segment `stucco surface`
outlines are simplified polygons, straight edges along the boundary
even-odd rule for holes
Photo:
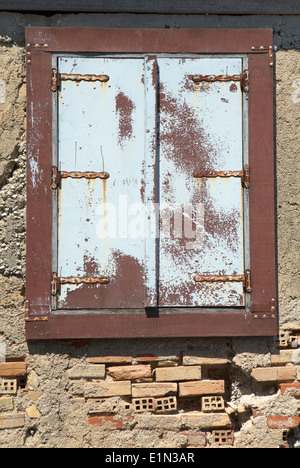
[[[253,384],[249,376],[253,367],[270,365],[270,357],[273,350],[269,340],[264,338],[149,340],[108,340],[79,343],[27,343],[24,334],[25,261],[26,250],[25,233],[26,205],[26,159],[25,56],[20,29],[28,20],[21,15],[0,15],[0,25],[6,24],[0,37],[0,233],[0,339],[5,342],[7,357],[25,357],[29,373],[34,370],[37,376],[34,390],[41,392],[36,404],[41,418],[35,419],[26,418],[26,427],[9,431],[0,431],[0,447],[180,447],[183,442],[176,425],[168,427],[169,438],[162,438],[163,429],[145,421],[142,425],[134,418],[127,423],[124,430],[117,432],[91,427],[87,421],[87,407],[81,394],[67,378],[67,370],[76,365],[82,364],[87,356],[113,354],[118,350],[119,355],[133,355],[139,352],[153,353],[166,358],[188,350],[192,354],[208,353],[212,356],[229,359],[230,365],[224,374],[227,384],[229,398],[234,405],[252,408],[264,407],[264,416],[253,419],[249,416],[242,421],[235,439],[235,447],[278,447],[282,440],[282,431],[269,431],[266,424],[267,414],[297,414],[296,400],[281,396],[274,386],[261,386]],[[300,330],[300,218],[299,213],[300,159],[299,155],[300,137],[300,52],[296,48],[300,43],[289,31],[296,30],[296,22],[289,18],[274,19],[276,41],[280,48],[276,54],[274,103],[275,107],[276,135],[275,147],[276,167],[276,206],[278,262],[279,324],[287,329]],[[51,19],[33,16],[34,23],[45,25],[51,24],[76,25],[80,17],[70,15],[58,16]],[[15,410],[24,411],[33,403],[28,396],[16,397]],[[218,19],[218,24],[225,26],[230,19]],[[117,16],[108,18],[111,25],[115,25]],[[150,24],[155,26],[163,20],[157,18]],[[254,21],[248,18],[248,27],[255,27]],[[109,403],[117,406],[120,402],[117,398]],[[178,25],[182,26],[185,20],[178,18]],[[214,22],[210,17],[207,24],[212,26]],[[268,22],[260,18],[260,24]]]

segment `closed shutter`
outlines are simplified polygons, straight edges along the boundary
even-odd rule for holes
[[[242,306],[246,303],[242,277],[245,271],[244,250],[244,209],[242,175],[246,156],[243,145],[243,94],[241,78],[244,71],[242,58],[159,58],[160,91],[160,194],[161,210],[165,209],[167,214],[162,220],[168,219],[168,211],[174,212],[173,232],[169,233],[169,225],[162,229],[159,254],[160,290],[159,302],[161,306],[219,306]]]
[[[154,281],[151,277],[155,252],[148,244],[146,232],[148,219],[145,213],[147,197],[153,199],[153,174],[147,166],[155,156],[155,110],[152,73],[153,63],[149,58],[87,58],[61,57],[58,61],[58,71],[61,82],[58,97],[58,175],[60,180],[58,185],[57,278],[57,309],[138,308],[146,307],[146,300],[155,295]]]

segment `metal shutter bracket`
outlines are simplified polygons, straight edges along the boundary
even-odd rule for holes
[[[223,178],[232,177],[240,177],[241,181],[245,188],[249,188],[250,186],[250,169],[248,165],[245,165],[243,169],[244,170],[236,171],[204,171],[198,172],[200,171],[194,171],[193,173],[193,177],[196,178],[214,178],[219,177]]]
[[[188,77],[193,81],[195,85],[199,84],[201,82],[205,82],[209,83],[216,82],[230,82],[232,81],[241,83],[241,90],[247,93],[249,90],[249,72],[250,71],[246,70],[241,74],[237,75],[192,75]]]
[[[56,273],[52,273],[51,289],[51,293],[54,297],[57,294],[58,290],[60,284],[88,284],[86,285],[102,284],[104,285],[109,283],[110,282],[109,278],[105,277],[97,277],[99,278],[91,277],[80,278],[78,277],[58,277]]]
[[[51,74],[51,88],[53,92],[56,92],[60,86],[62,81],[73,81],[78,82],[82,81],[93,82],[99,81],[101,82],[105,82],[109,81],[109,76],[104,74],[102,75],[94,75],[88,74],[84,75],[78,74],[61,74],[56,70],[58,69],[53,68]]]
[[[217,282],[243,282],[243,285],[246,292],[249,293],[252,291],[251,282],[251,274],[250,270],[246,270],[245,274],[243,275],[195,275],[193,280],[197,283],[201,283],[210,282],[208,283]]]
[[[68,178],[81,179],[79,178],[94,179],[98,178],[103,179],[108,179],[109,177],[109,173],[107,172],[83,172],[75,171],[71,172],[63,171],[59,171],[57,167],[53,165],[52,170],[52,181],[51,188],[56,189],[58,185],[59,185],[62,178]]]

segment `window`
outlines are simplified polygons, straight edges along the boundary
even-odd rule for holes
[[[27,28],[28,112],[28,176],[26,328],[28,339],[128,337],[276,335],[276,296],[274,208],[273,117],[273,55],[271,30],[146,30],[70,28]]]

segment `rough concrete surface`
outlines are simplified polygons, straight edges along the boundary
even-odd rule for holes
[[[25,283],[26,152],[25,65],[23,45],[24,27],[27,23],[42,25],[75,25],[82,20],[86,26],[88,15],[56,15],[51,18],[34,15],[0,14],[0,71],[0,255],[0,340],[5,342],[6,355],[12,358],[25,358],[28,367],[26,392],[18,392],[14,399],[14,412],[25,412],[25,427],[0,431],[0,448],[45,447],[55,448],[62,447],[124,447],[128,448],[149,447],[184,447],[186,443],[185,427],[175,418],[163,416],[155,420],[149,415],[138,417],[124,408],[122,399],[115,397],[106,401],[106,414],[116,411],[125,418],[123,430],[111,430],[111,420],[101,427],[90,425],[88,419],[89,406],[84,398],[81,382],[68,379],[68,369],[85,364],[86,357],[101,355],[135,356],[140,352],[158,355],[168,360],[169,356],[185,353],[228,359],[229,365],[222,371],[214,369],[208,377],[213,379],[218,372],[226,383],[227,400],[233,409],[236,423],[234,448],[276,448],[282,446],[283,430],[270,430],[267,425],[268,415],[298,415],[298,401],[287,394],[282,396],[275,384],[266,385],[253,382],[250,377],[252,368],[270,366],[271,354],[275,349],[266,338],[135,340],[107,340],[76,343],[35,342],[27,344],[24,334],[24,305]],[[272,24],[275,28],[275,41],[280,48],[276,55],[276,158],[279,318],[281,327],[300,331],[300,218],[299,213],[300,191],[299,125],[300,121],[300,52],[299,19],[285,17],[250,18],[246,20],[240,19],[238,25],[253,27]],[[135,16],[143,27],[150,23],[152,27],[169,23],[192,28],[196,20],[173,16],[171,20],[153,15]],[[113,26],[134,24],[132,15],[94,15],[87,25],[105,24]],[[206,21],[207,27],[233,25],[235,20],[231,17],[223,18],[210,17]],[[212,436],[208,430],[208,446],[213,446]],[[262,413],[254,418],[253,411],[262,409]]]
[[[280,323],[295,322],[299,324],[299,302],[300,280],[299,268],[300,262],[299,234],[300,230],[300,193],[298,188],[300,183],[300,163],[299,152],[300,136],[299,132],[300,116],[300,74],[299,51],[292,50],[277,52],[276,69],[276,103],[277,157],[277,200],[278,214],[277,218],[278,226],[278,280],[280,304]]]

